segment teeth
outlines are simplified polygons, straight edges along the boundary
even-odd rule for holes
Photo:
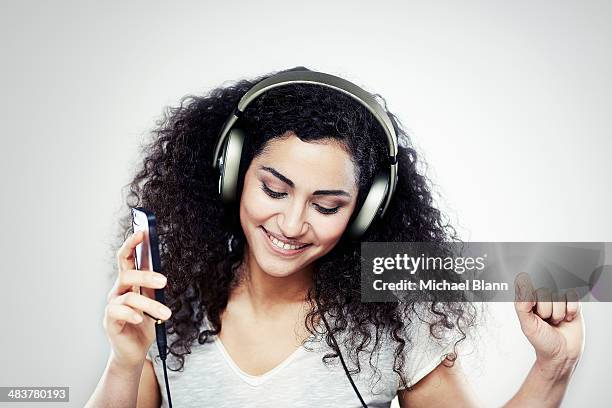
[[[294,250],[302,247],[299,246],[291,245],[283,242],[270,235],[267,235],[274,244],[276,246],[279,248],[286,250]]]

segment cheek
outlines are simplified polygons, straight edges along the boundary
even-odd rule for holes
[[[356,205],[352,202],[342,214],[338,214],[327,217],[323,216],[317,216],[316,227],[317,235],[323,245],[335,245],[346,230],[348,226],[348,222]]]
[[[315,228],[317,232],[317,235],[322,245],[328,245],[335,244],[340,238],[344,232],[347,226],[348,217],[331,217],[328,219],[324,219],[318,220]]]
[[[277,211],[277,204],[272,202],[264,196],[258,188],[254,187],[244,191],[241,198],[240,213],[241,217],[245,217],[250,219],[255,223],[263,221],[267,219]]]

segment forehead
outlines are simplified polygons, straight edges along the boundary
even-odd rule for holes
[[[356,170],[350,154],[337,142],[333,140],[323,140],[315,142],[304,142],[294,135],[284,138],[277,138],[270,140],[261,155],[253,160],[259,165],[267,165],[274,168],[293,181],[297,187],[301,187],[317,189],[328,188],[332,189],[341,188],[353,191],[356,189]]]

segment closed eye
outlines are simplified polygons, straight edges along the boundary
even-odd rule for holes
[[[321,205],[314,204],[317,208],[319,212],[326,215],[331,214],[337,213],[340,207],[329,208],[320,206]]]
[[[280,199],[286,196],[288,194],[285,192],[278,192],[271,189],[264,183],[262,181],[261,188],[266,194],[272,198],[276,199]],[[321,214],[328,215],[333,214],[338,212],[340,206],[335,207],[331,208],[324,207],[313,203],[313,204]]]
[[[262,183],[261,186],[262,190],[268,195],[273,198],[278,199],[279,199],[287,195],[287,193],[279,192],[272,190],[264,183]]]

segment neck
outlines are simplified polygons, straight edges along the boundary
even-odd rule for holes
[[[286,310],[288,306],[296,306],[303,305],[306,299],[307,292],[312,287],[312,274],[313,270],[312,266],[300,270],[290,275],[282,277],[278,277],[272,276],[263,271],[254,258],[249,256],[248,245],[245,249],[245,257],[241,267],[242,280],[236,289],[236,294],[248,300],[254,312],[257,313],[267,314]]]

